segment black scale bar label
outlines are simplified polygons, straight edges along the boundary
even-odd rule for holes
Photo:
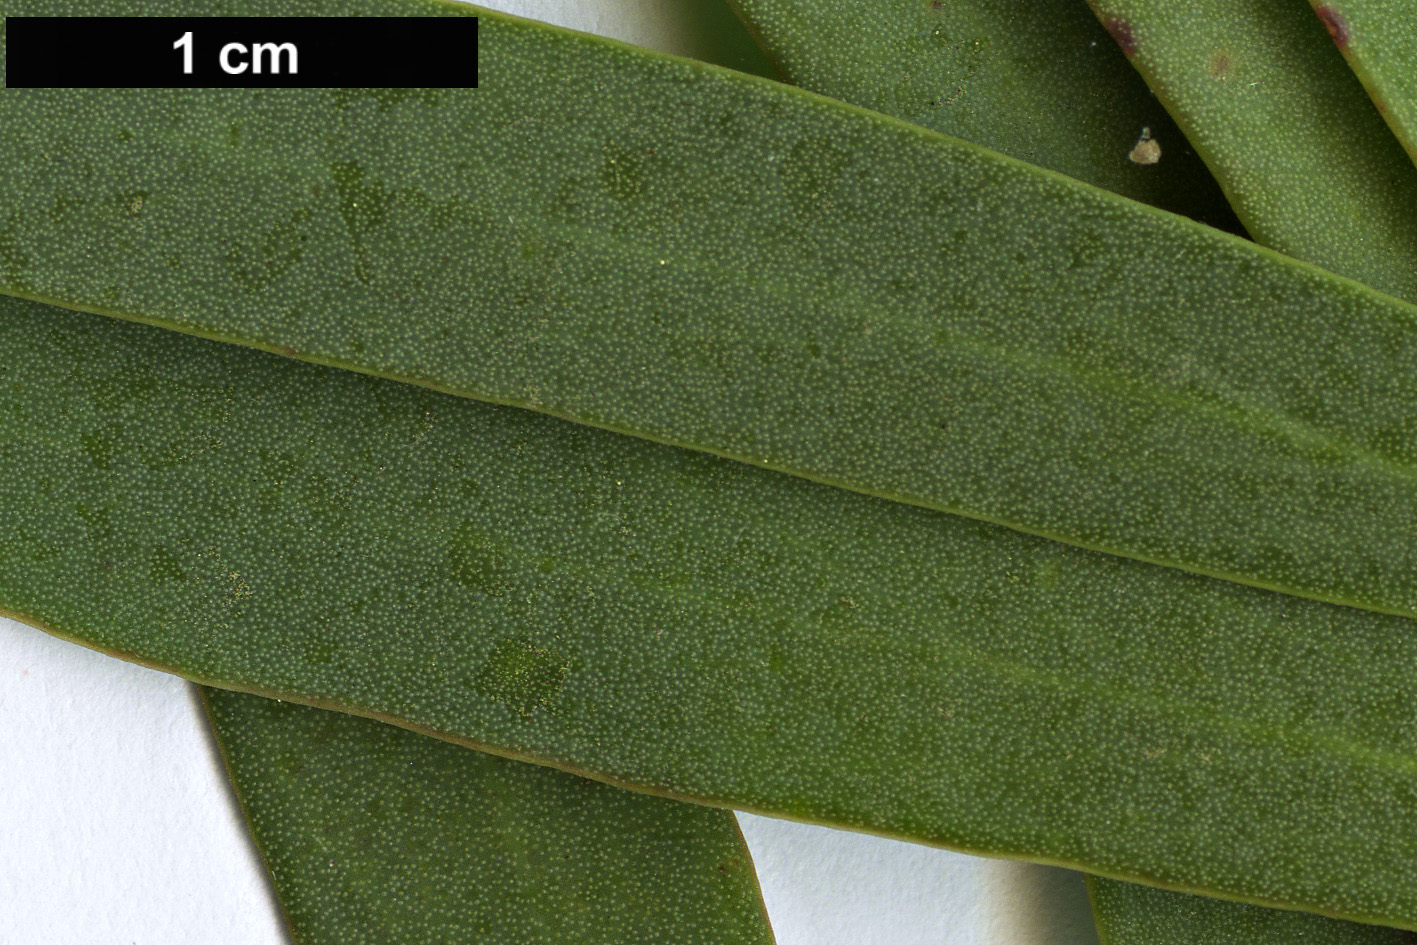
[[[469,17],[271,17],[160,18],[156,17],[5,17],[6,86],[12,88],[172,88],[195,87],[300,88],[323,87],[374,88],[477,87],[477,18]]]

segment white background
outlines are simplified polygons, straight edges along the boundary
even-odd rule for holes
[[[0,945],[285,945],[287,939],[259,860],[249,843],[190,686],[174,677],[108,658],[0,617]],[[966,856],[894,841],[740,814],[780,945],[1097,945],[1080,876],[1063,870]],[[500,0],[496,8],[669,51],[689,54],[694,39],[673,29],[697,0]]]

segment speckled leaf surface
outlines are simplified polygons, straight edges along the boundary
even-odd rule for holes
[[[1251,236],[1258,242],[1406,299],[1417,297],[1417,172],[1304,0],[1198,0],[1176,3],[1147,0],[1088,0],[1212,170]]]
[[[1272,909],[1173,892],[1099,877],[1088,877],[1087,882],[1101,945],[1319,945],[1413,945],[1417,937],[1410,931],[1350,922],[1307,913]]]
[[[1097,3],[1116,39],[1170,103],[1190,132],[1202,138],[1208,154],[1251,222],[1257,218],[1256,237],[1309,260],[1396,291],[1410,291],[1417,260],[1406,239],[1392,241],[1389,213],[1369,220],[1360,208],[1381,206],[1393,178],[1380,172],[1400,164],[1348,80],[1322,51],[1321,33],[1299,20],[1293,4],[1161,5]],[[1394,943],[1410,941],[1407,934],[1336,920],[1202,898],[1093,877],[1088,880],[1103,945],[1149,945],[1213,943]],[[1348,45],[1348,29],[1341,13],[1320,5],[1320,15],[1341,49]],[[1385,42],[1414,23],[1411,8],[1374,32]],[[1397,206],[1403,231],[1409,231],[1410,213]],[[1371,253],[1374,239],[1390,244]],[[1306,191],[1303,200],[1292,200],[1295,189]]]
[[[491,14],[482,18],[481,88],[427,93],[11,90],[1,98],[0,199],[0,287],[11,292],[148,321],[536,409],[1074,543],[1312,597],[1405,614],[1417,612],[1417,496],[1411,470],[1417,455],[1417,310],[1241,241],[949,138],[769,82]]]
[[[447,942],[517,945],[683,943],[687,945],[771,945],[772,940],[749,854],[731,813],[633,793],[543,767],[506,760],[366,719],[234,692],[202,688],[204,705],[250,828],[275,883],[293,938],[301,945],[417,945]]]
[[[1009,0],[973,0],[969,3],[916,0],[735,0],[735,5],[790,83],[981,145],[1130,197],[1234,232],[1239,224],[1215,181],[1165,111],[1088,10],[1079,0],[1051,0],[1022,4]],[[1161,160],[1149,165],[1138,164],[1129,157],[1144,132],[1161,148]]]
[[[1362,83],[1393,132],[1413,158],[1417,161],[1417,12],[1407,0],[1342,0],[1334,3],[1312,3],[1314,10]]]
[[[1207,579],[547,417],[124,322],[3,297],[0,321],[0,601],[5,612],[71,640],[211,683],[349,711],[647,791],[961,848],[1083,867],[1098,873],[1417,926],[1417,882],[1406,867],[1417,855],[1417,724],[1416,639],[1410,621]]]

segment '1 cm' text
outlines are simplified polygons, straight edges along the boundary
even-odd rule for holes
[[[255,43],[249,47],[245,44],[232,42],[221,47],[218,62],[223,71],[228,74],[239,75],[250,69],[253,74],[298,74],[298,51],[294,43]],[[194,42],[192,31],[187,31],[172,47],[182,52],[184,74],[193,74]]]

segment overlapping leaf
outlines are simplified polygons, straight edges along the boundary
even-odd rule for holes
[[[990,148],[1144,202],[1235,231],[1240,226],[1216,183],[1162,107],[1080,0],[1048,0],[1026,4],[1003,0],[937,3],[908,0],[737,0],[736,6],[789,80],[799,86]],[[1164,149],[1164,158],[1148,166],[1129,158],[1142,134]]]
[[[1415,937],[1410,931],[1354,923],[1312,914],[1265,908],[1161,890],[1093,876],[1087,880],[1102,945],[1290,945],[1411,945]]]
[[[352,711],[653,792],[942,844],[1409,926],[1417,924],[1417,887],[1404,867],[1417,853],[1412,832],[1395,828],[1417,815],[1413,665],[1417,641],[1406,620],[1205,579],[549,418],[95,316],[6,298],[0,325],[0,600],[8,613],[85,644],[206,681]]]
[[[1417,20],[1410,5],[1400,0],[1344,0],[1336,3],[1313,3],[1314,10],[1361,81],[1393,132],[1413,158],[1417,161]]]
[[[701,943],[705,945],[772,945],[750,857],[731,813],[626,792],[567,774],[493,757],[365,719],[232,692],[204,688],[203,700],[256,842],[271,871],[295,940],[305,945],[425,945],[432,942],[561,943]]]
[[[1416,219],[1410,209],[1417,178],[1404,170],[1394,147],[1348,76],[1344,75],[1297,4],[1234,4],[1167,7],[1146,3],[1094,3],[1117,40],[1200,143],[1260,241],[1411,298],[1417,266]],[[1090,881],[1099,927],[1108,942],[1216,941],[1287,942],[1299,938],[1337,942],[1397,941],[1395,933],[1336,921],[1229,904],[1094,878]],[[1381,81],[1399,104],[1394,114],[1380,97],[1379,108],[1401,138],[1400,33],[1413,22],[1400,14],[1389,19],[1365,9],[1368,58],[1380,75],[1370,79],[1350,50],[1351,30],[1345,14],[1330,5],[1315,5],[1321,21],[1370,87]]]
[[[475,417],[513,416],[427,394],[345,377],[285,365],[264,374],[258,354],[184,375],[154,360],[119,363],[100,353],[135,330],[21,304],[8,324],[44,318],[35,347],[12,349],[4,480],[13,496],[5,606],[89,642],[231,685],[280,691],[402,721],[635,785],[964,846],[1090,865],[1102,871],[1410,925],[1413,906],[1397,865],[1412,855],[1386,826],[1409,817],[1408,681],[1387,666],[1410,663],[1403,621],[1288,599],[1089,554],[951,519],[623,440],[604,455],[583,444],[617,440],[589,429],[528,467],[488,467],[448,483],[469,457],[516,460],[539,449],[529,430],[563,429],[553,422],[450,447],[445,430]],[[1352,287],[1288,272],[1279,284],[1302,285],[1372,304]],[[136,432],[167,390],[179,392],[155,439]],[[141,634],[131,592],[158,603],[159,634]],[[600,155],[603,187],[633,179],[616,154]],[[1316,852],[1324,876],[1285,861],[1296,843]],[[686,496],[702,502],[677,535],[655,508],[684,514]],[[1137,636],[1137,650],[1100,661],[1114,632]],[[6,272],[41,278],[11,239]],[[672,454],[689,465],[657,478],[642,463]],[[557,272],[529,263],[522,282],[534,290]],[[319,385],[371,391],[319,404]],[[131,218],[154,208],[148,192],[122,205]],[[1010,744],[1050,746],[1038,760],[1005,750]],[[351,264],[386,265],[383,243]],[[571,470],[555,487],[533,481],[548,469]],[[530,350],[545,338],[511,334],[504,342]],[[371,215],[401,212],[393,199],[364,206]],[[1282,268],[1269,257],[1239,255],[1257,270]],[[1377,306],[1396,331],[1408,310]],[[885,742],[900,746],[896,756],[858,754]],[[43,380],[64,395],[49,408],[40,393]],[[375,631],[391,616],[399,647]],[[270,260],[273,244],[255,244],[251,258]],[[362,104],[399,111],[394,95]]]
[[[1417,296],[1417,172],[1304,0],[1199,0],[1180,4],[1147,0],[1090,0],[1094,9],[1214,172],[1252,237],[1260,243],[1410,300]]]
[[[1122,140],[1141,115],[1147,124],[1144,137],[1155,151],[1142,157],[1174,170],[1192,155],[1177,130],[1144,110],[1160,106],[1119,77],[1126,60],[1108,60],[1084,34],[1101,26],[1085,16],[1080,1],[1023,7],[1008,3],[935,4],[830,2],[801,5],[791,0],[739,0],[742,11],[793,81],[807,87],[983,144],[1159,206],[1187,210],[1207,191],[1199,186],[1176,188],[1177,176],[1147,178],[1156,167],[1132,165],[1130,176],[1120,173]],[[1338,942],[1390,942],[1404,933],[1325,918],[1218,901],[1093,877],[1090,881],[1101,936],[1112,945],[1161,942],[1286,942],[1302,937]],[[1365,275],[1380,275],[1384,285],[1403,286],[1410,280],[1412,258],[1364,257]],[[1242,148],[1212,157],[1221,168],[1246,167],[1262,136],[1241,134]],[[1272,61],[1303,58],[1294,48],[1274,49],[1250,42],[1246,53]],[[1411,19],[1396,16],[1372,33],[1388,45],[1388,63],[1394,38]],[[1348,29],[1341,16],[1329,8],[1323,11],[1341,48],[1348,49]],[[1205,123],[1254,122],[1253,113],[1202,112]],[[1307,200],[1298,211],[1319,207],[1309,225],[1322,228],[1336,208]],[[1130,27],[1114,21],[1111,25],[1130,55]],[[1381,182],[1369,180],[1359,196],[1383,193]],[[1188,41],[1197,33],[1179,28],[1167,38]],[[1314,46],[1314,34],[1289,21]],[[1306,87],[1290,94],[1311,96],[1318,90]],[[1211,22],[1215,30],[1228,29],[1228,20]],[[1322,61],[1323,53],[1310,49],[1308,59]],[[1323,126],[1311,130],[1316,137],[1332,130]],[[1364,142],[1376,137],[1369,121]],[[1081,124],[1082,135],[1062,123]],[[1282,8],[1264,15],[1283,18]]]
[[[537,409],[1051,537],[1293,593],[1404,614],[1417,612],[1414,463],[1417,459],[1417,310],[1229,237],[949,139],[769,83],[509,19],[483,17],[483,88],[426,93],[296,90],[274,96],[227,90],[132,92],[13,90],[0,101],[0,122],[25,130],[0,144],[0,285],[10,292],[152,322]]]

